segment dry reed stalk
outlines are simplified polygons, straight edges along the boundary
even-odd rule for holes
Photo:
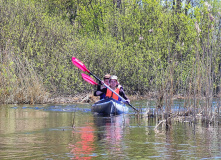
[[[27,103],[31,104],[40,103],[44,103],[46,99],[47,99],[49,95],[46,91],[44,87],[42,82],[36,74],[33,68],[30,63],[26,58],[22,57],[20,57],[18,53],[17,56],[12,50],[8,49],[0,52],[5,54],[1,54],[0,75],[1,75],[0,80],[0,89],[1,87],[0,94],[0,103]]]

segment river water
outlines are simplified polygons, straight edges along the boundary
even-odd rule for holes
[[[127,160],[134,159],[163,159],[171,160],[174,159],[221,159],[221,125],[214,125],[204,126],[200,124],[194,125],[190,123],[172,123],[171,130],[166,130],[163,126],[155,129],[156,123],[156,119],[149,119],[145,117],[139,118],[133,114],[132,108],[129,114],[109,117],[103,117],[92,114],[90,108],[90,104],[81,104],[59,105],[0,105],[0,159],[48,159],[46,160],[59,159],[118,159]],[[140,102],[140,104],[147,102]]]

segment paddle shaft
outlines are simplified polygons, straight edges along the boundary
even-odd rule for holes
[[[112,89],[107,85],[104,83],[103,83],[105,87],[106,87],[110,90],[120,98],[121,98],[123,102],[125,102],[136,111],[139,112],[135,107],[134,107],[127,101],[121,96],[118,94]],[[89,71],[88,73],[98,80],[98,81],[102,82],[101,81],[99,78]]]

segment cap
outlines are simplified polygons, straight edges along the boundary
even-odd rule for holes
[[[112,75],[110,79],[114,79],[117,80],[119,78],[117,76],[113,75]]]

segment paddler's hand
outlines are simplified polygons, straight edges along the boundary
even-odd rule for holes
[[[130,104],[130,100],[128,98],[125,102],[126,104]]]
[[[102,81],[98,82],[102,85],[104,85],[104,82]]]
[[[99,91],[96,91],[96,95],[99,96],[104,92]]]
[[[106,88],[106,86],[105,86],[103,81],[100,81],[101,85],[104,85],[100,87],[102,88],[100,89]]]

